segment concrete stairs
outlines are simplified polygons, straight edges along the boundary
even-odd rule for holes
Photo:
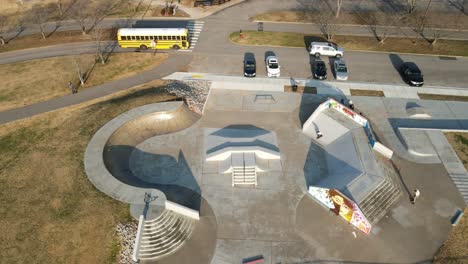
[[[232,186],[241,185],[252,185],[257,186],[257,178],[256,167],[254,166],[235,166],[237,167],[232,167]]]
[[[139,252],[139,259],[144,260],[152,259],[153,260],[162,258],[171,254],[178,250],[190,237],[194,228],[194,220],[192,219],[166,209],[160,216],[154,219],[145,221]]]
[[[398,186],[391,182],[389,178],[385,177],[383,181],[370,193],[366,197],[359,205],[360,208],[372,226],[382,219],[390,208],[398,199],[402,194]]]
[[[464,173],[465,174],[450,174],[450,176],[460,193],[464,199],[465,203],[468,204],[468,174]]]

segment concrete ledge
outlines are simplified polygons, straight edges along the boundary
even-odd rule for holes
[[[207,156],[206,161],[221,161],[225,160],[234,153],[253,153],[260,158],[265,159],[280,159],[280,153],[277,151],[275,151],[261,147],[257,146],[244,146],[240,147],[228,147],[214,152],[208,155]]]
[[[375,150],[381,154],[385,157],[389,159],[391,159],[393,155],[393,151],[388,148],[380,143],[379,142],[375,142],[373,149]]]
[[[139,259],[139,250],[141,242],[142,234],[143,233],[145,220],[143,215],[140,215],[139,220],[139,222],[136,236],[134,245],[132,257],[133,261],[137,262]]]
[[[165,203],[165,205],[166,209],[183,215],[191,218],[196,220],[200,220],[200,218],[199,211],[194,210],[170,201],[166,200]]]

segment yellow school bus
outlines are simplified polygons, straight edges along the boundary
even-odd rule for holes
[[[190,45],[189,40],[189,30],[185,28],[120,28],[117,33],[118,45],[123,48],[157,49],[188,49]]]

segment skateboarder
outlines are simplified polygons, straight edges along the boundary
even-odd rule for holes
[[[322,137],[324,135],[318,130],[316,131],[317,139],[318,139]]]
[[[415,189],[414,192],[412,199],[411,198],[411,203],[414,204],[415,204],[415,202],[418,198],[420,195],[420,191],[417,189]]]

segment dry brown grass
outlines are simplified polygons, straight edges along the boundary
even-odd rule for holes
[[[373,51],[384,52],[411,53],[422,54],[445,55],[468,56],[468,49],[466,48],[468,41],[450,40],[439,40],[434,48],[428,42],[422,39],[398,38],[389,38],[382,44],[373,37],[336,35],[332,41],[347,50]],[[233,42],[244,45],[286,46],[289,47],[300,47],[305,49],[313,41],[327,41],[321,35],[306,35],[299,33],[286,32],[250,31],[243,31],[243,38],[240,38],[238,31],[230,34],[230,38]]]
[[[444,243],[434,258],[434,263],[441,264],[446,264],[450,263],[457,264],[468,263],[468,218],[467,220],[468,209],[465,208],[463,217],[459,222],[452,230],[448,238]]]
[[[423,100],[433,100],[452,101],[457,101],[468,102],[468,96],[460,96],[450,95],[432,94],[422,93],[418,93],[418,96]]]
[[[77,86],[79,82],[73,60],[74,57],[57,57],[55,58],[43,59],[18,63],[7,65],[0,65],[0,79],[2,79],[2,86],[0,86],[0,111],[6,110],[47,100],[70,93],[67,83],[71,81]],[[95,86],[109,81],[123,78],[159,65],[167,58],[168,54],[132,53],[111,54],[107,63],[103,65],[98,62],[90,73],[87,81],[84,86],[79,88],[80,90]],[[84,69],[91,69],[95,63],[95,55],[82,55],[75,58]]]
[[[43,46],[62,45],[67,43],[88,42],[93,41],[92,34],[82,35],[81,31],[67,31],[65,32],[55,32],[51,34],[49,32],[47,33],[51,35],[44,40],[40,34],[34,34],[25,36],[21,36],[11,39],[6,39],[8,42],[8,44],[4,46],[0,46],[0,52],[5,52],[18,50],[32,48],[45,47]],[[102,31],[102,40],[116,40],[116,29],[107,29]]]
[[[306,86],[299,86],[297,87],[297,91],[293,91],[292,86],[290,85],[285,85],[284,87],[284,91],[287,92],[307,93],[312,94],[317,94],[317,89],[316,87]]]
[[[434,259],[434,263],[438,263],[442,264],[449,263],[468,263],[468,218],[467,220],[468,209],[465,208],[463,217],[452,230],[447,240],[439,250]],[[468,133],[454,132],[448,132],[444,134],[455,151],[467,170],[468,170]]]
[[[385,96],[383,92],[384,91],[369,90],[351,89],[350,88],[350,92],[352,96],[370,96],[379,97],[383,97]]]
[[[319,13],[309,12],[283,11],[276,11],[267,13],[259,14],[249,19],[252,20],[265,21],[286,22],[313,23],[319,15]],[[468,27],[468,17],[458,12],[444,13],[444,11],[430,14],[427,27],[447,28],[462,29]],[[340,24],[353,24],[360,25],[365,24],[363,20],[358,18],[360,17],[354,13],[341,12],[339,17],[335,23]],[[381,12],[370,12],[366,13],[363,13],[362,16],[373,16],[376,20],[377,25],[388,25],[389,18],[392,14]],[[402,19],[400,20],[396,19],[394,23],[397,26],[407,26],[411,24],[406,20]]]
[[[467,170],[468,170],[468,132],[464,133],[458,132],[449,132],[445,134],[448,140],[452,147],[455,151]]]
[[[94,188],[85,174],[83,166],[83,155],[87,144],[92,136],[98,129],[112,118],[132,108],[146,104],[172,99],[174,97],[163,92],[164,82],[159,81],[150,86],[142,86],[101,99],[1,126],[0,127],[0,202],[1,206],[0,231],[2,233],[0,259],[2,263],[115,263],[115,241],[114,228],[117,223],[129,221],[128,206],[111,199]]]

